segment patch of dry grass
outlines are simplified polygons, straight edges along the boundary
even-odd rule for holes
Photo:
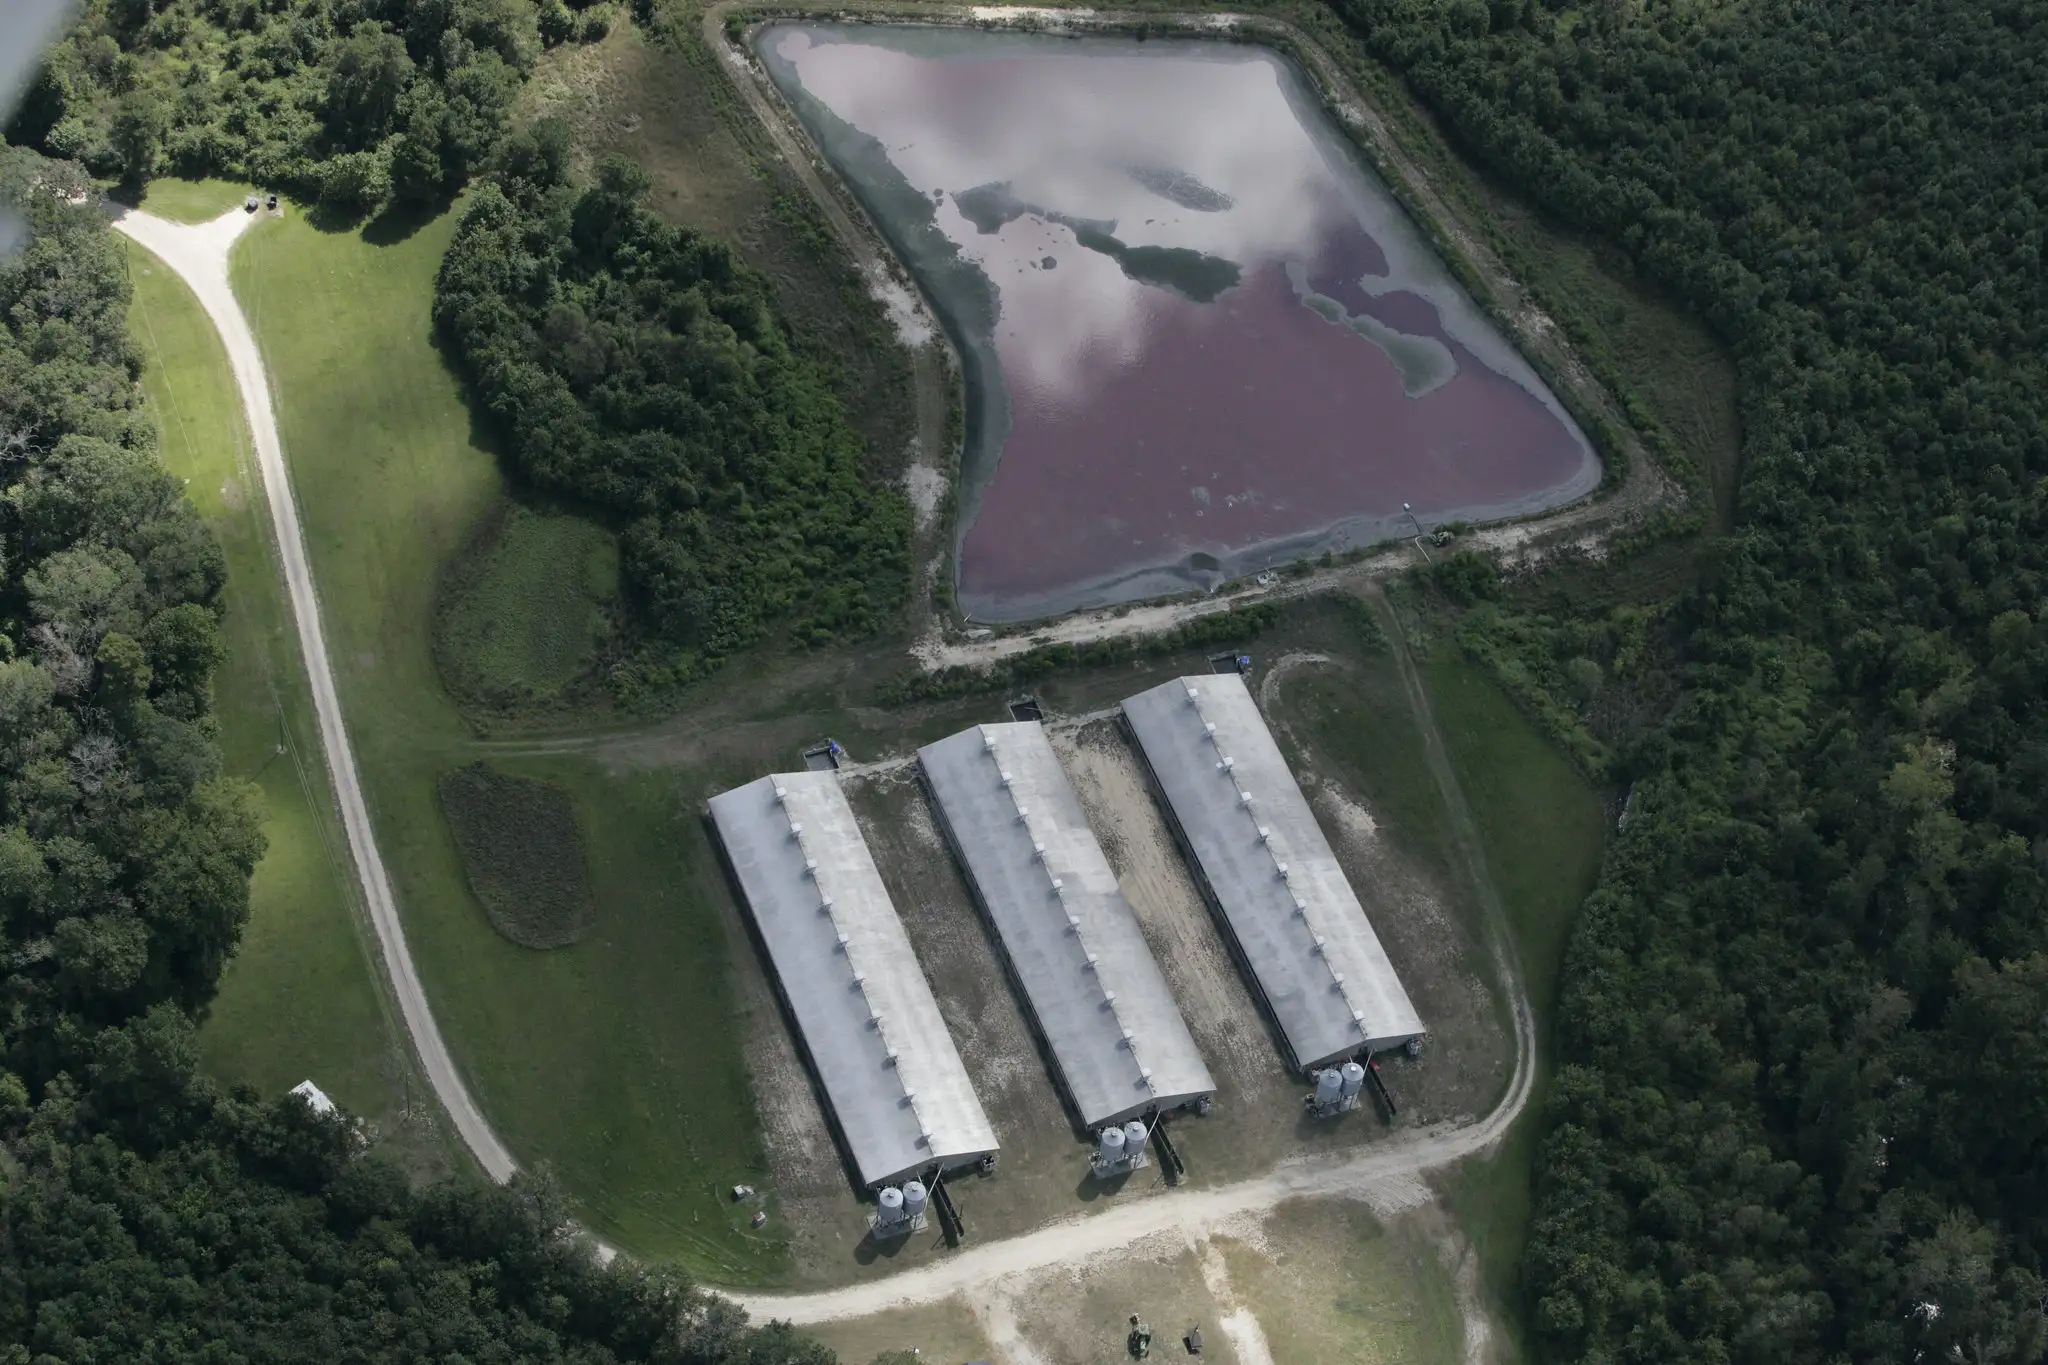
[[[444,774],[438,783],[441,803],[461,857],[469,886],[497,931],[513,943],[536,950],[563,947],[582,939],[595,924],[595,911],[586,876],[582,838],[567,791],[549,782],[506,774],[479,761]]]

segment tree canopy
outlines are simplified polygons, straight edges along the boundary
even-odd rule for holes
[[[549,152],[561,135],[544,124],[508,150],[506,175],[477,194],[449,247],[437,284],[435,317],[482,404],[498,422],[519,472],[538,487],[573,499],[623,526],[622,575],[647,633],[676,652],[670,669],[689,675],[780,627],[811,643],[873,628],[907,597],[911,515],[902,495],[867,478],[865,446],[850,427],[825,366],[793,347],[774,311],[770,285],[721,241],[664,223],[642,206],[647,180],[629,161],[607,158],[593,183],[580,189],[559,183],[564,158]]]
[[[98,205],[69,202],[80,172],[0,145],[0,196],[26,216],[33,238],[0,264],[0,1063],[0,1362],[416,1361],[831,1365],[832,1354],[781,1326],[749,1327],[742,1312],[670,1275],[599,1263],[543,1177],[500,1188],[461,1180],[420,1189],[364,1146],[354,1122],[291,1097],[225,1092],[197,1072],[194,1016],[211,997],[248,914],[248,880],[263,847],[253,788],[222,777],[210,706],[224,568],[218,544],[159,460],[126,321],[130,285]]]
[[[1561,1361],[2041,1360],[2048,1225],[2048,706],[2048,289],[2039,206],[2048,200],[2048,8],[2021,0],[1722,6],[1465,0],[1335,0],[1341,14],[1491,169],[1565,221],[1623,246],[1639,269],[1697,310],[1736,349],[1744,385],[1744,458],[1738,532],[1702,552],[1700,584],[1666,610],[1613,613],[1604,624],[1478,606],[1486,647],[1509,655],[1531,690],[1584,720],[1621,678],[1664,719],[1610,726],[1619,748],[1575,747],[1633,788],[1628,818],[1574,936],[1563,987],[1563,1063],[1548,1110],[1526,1282],[1542,1354]]]
[[[544,41],[530,0],[93,0],[74,29],[52,49],[9,129],[9,138],[136,185],[159,173],[229,176],[285,190],[345,212],[372,211],[389,198],[423,204],[442,202],[464,184],[497,144],[512,100]]]

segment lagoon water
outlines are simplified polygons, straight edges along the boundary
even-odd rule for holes
[[[1194,587],[1411,530],[1406,502],[1423,524],[1513,516],[1577,499],[1599,483],[1598,457],[1553,395],[1459,287],[1377,178],[1358,161],[1286,62],[1264,49],[1236,44],[1038,36],[937,28],[794,23],[766,27],[756,48],[771,76],[937,305],[967,367],[968,433],[958,501],[957,596],[974,619],[1017,621]]]

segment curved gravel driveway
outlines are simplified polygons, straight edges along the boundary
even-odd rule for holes
[[[506,1181],[518,1167],[473,1100],[446,1047],[414,965],[369,818],[328,655],[317,596],[274,417],[267,376],[250,328],[229,286],[228,263],[231,247],[258,215],[237,208],[208,223],[182,226],[136,210],[116,210],[112,226],[157,256],[192,289],[220,336],[229,357],[254,443],[313,699],[325,758],[340,807],[347,843],[390,981],[407,1028],[432,1087],[469,1150],[492,1180]]]
[[[1266,1174],[1222,1186],[1127,1202],[1100,1213],[1069,1218],[1017,1237],[974,1246],[886,1279],[808,1294],[729,1293],[757,1316],[813,1324],[940,1300],[1045,1269],[1070,1264],[1158,1235],[1203,1236],[1294,1197],[1361,1199],[1388,1210],[1421,1204],[1433,1197],[1420,1179],[1425,1173],[1484,1152],[1498,1142],[1526,1107],[1534,1081],[1535,1028],[1519,973],[1502,961],[1512,998],[1516,1061],[1506,1092],[1492,1112],[1474,1123],[1435,1125],[1345,1155],[1285,1160]],[[130,209],[117,214],[113,226],[162,259],[196,294],[227,348],[256,447],[328,764],[342,812],[349,848],[406,1025],[438,1096],[470,1150],[492,1179],[507,1180],[517,1167],[475,1104],[448,1053],[410,955],[366,808],[328,657],[316,595],[258,348],[228,283],[229,250],[255,216],[237,209],[209,223],[185,227]]]

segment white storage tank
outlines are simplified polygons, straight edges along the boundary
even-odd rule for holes
[[[1340,1102],[1342,1094],[1342,1077],[1336,1068],[1326,1068],[1316,1072],[1314,1076],[1314,1102],[1321,1107],[1333,1106]]]
[[[912,1179],[904,1184],[901,1190],[902,1207],[905,1217],[915,1219],[924,1213],[928,1200],[928,1193],[922,1182]]]
[[[1346,1098],[1356,1097],[1360,1092],[1365,1082],[1366,1076],[1365,1068],[1356,1060],[1351,1060],[1344,1063],[1340,1070],[1341,1080],[1341,1093]]]
[[[1125,1151],[1127,1156],[1134,1156],[1143,1151],[1148,1135],[1147,1127],[1143,1121],[1134,1119],[1127,1122],[1123,1127],[1125,1142]]]
[[[904,1192],[894,1187],[885,1187],[878,1193],[878,1208],[876,1223],[878,1227],[890,1227],[902,1221],[906,1216]]]
[[[1113,1125],[1100,1130],[1099,1138],[1098,1159],[1104,1163],[1123,1160],[1127,1140],[1124,1130]]]

